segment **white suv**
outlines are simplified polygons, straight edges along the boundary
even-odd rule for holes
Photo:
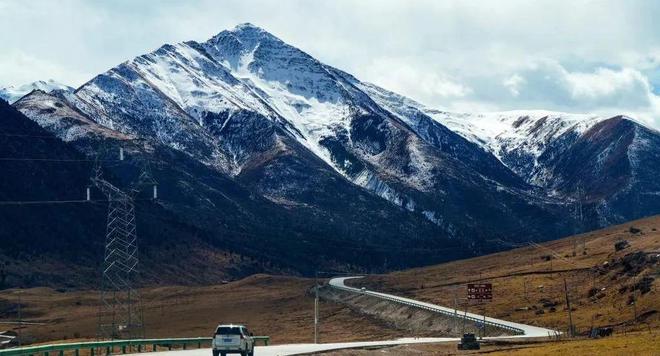
[[[250,333],[244,325],[238,325],[230,324],[228,325],[220,325],[217,327],[212,340],[212,350],[213,356],[224,356],[230,353],[237,353],[243,356],[253,356],[254,352],[254,341],[252,333]]]

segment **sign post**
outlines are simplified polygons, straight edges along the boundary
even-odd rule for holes
[[[492,283],[480,283],[478,284],[468,284],[467,291],[467,296],[468,300],[474,300],[482,302],[483,301],[492,301]]]
[[[492,283],[471,283],[467,285],[467,297],[468,301],[475,301],[479,303],[492,301]],[[485,312],[483,317],[482,334],[482,338],[486,333],[486,319]]]

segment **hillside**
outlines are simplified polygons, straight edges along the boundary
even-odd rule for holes
[[[586,332],[590,326],[614,326],[615,336],[628,331],[643,331],[659,327],[660,321],[657,312],[660,308],[657,288],[660,216],[657,216],[573,237],[546,243],[541,247],[525,248],[423,268],[370,276],[357,282],[380,291],[385,291],[447,306],[453,305],[453,294],[461,298],[465,290],[465,283],[472,281],[492,282],[494,287],[494,300],[491,304],[470,306],[471,313],[485,311],[489,316],[547,327],[566,329],[567,314],[563,307],[563,278],[567,279],[573,307],[573,319],[580,333]],[[203,336],[218,322],[247,322],[257,333],[271,335],[275,343],[308,341],[312,339],[313,299],[310,289],[315,280],[293,277],[257,275],[220,285],[196,287],[170,286],[142,288],[148,337]],[[83,291],[43,288],[13,289],[0,292],[0,322],[17,318],[16,303],[21,300],[25,320],[46,324],[25,326],[24,334],[41,341],[75,337],[92,338],[98,304],[98,293],[93,290]],[[321,304],[321,341],[326,342],[345,340],[370,340],[417,335],[438,335],[428,329],[433,318],[420,318],[424,323],[412,328],[404,322],[394,323],[389,319],[323,300]],[[629,241],[630,246],[615,253],[613,244],[622,239]],[[410,310],[394,310],[394,317],[405,321]],[[628,302],[632,295],[637,301],[637,322],[633,323],[634,309]],[[575,242],[585,241],[586,256],[578,243],[576,257],[571,256]],[[562,257],[545,261],[551,250]],[[655,279],[644,285],[639,284],[645,276]],[[412,352],[430,352],[435,350],[423,347]],[[386,305],[378,305],[377,310],[387,311]],[[502,347],[521,346],[515,343],[497,346]],[[593,284],[599,288],[595,293],[590,293]],[[592,273],[597,265],[602,272]]]
[[[572,314],[573,322],[579,333],[585,333],[592,327],[613,326],[616,332],[627,330],[644,330],[660,326],[660,298],[658,294],[658,278],[660,274],[660,215],[538,245],[519,248],[495,254],[428,267],[414,269],[383,275],[369,276],[365,279],[352,282],[354,284],[451,307],[456,297],[460,310],[465,306],[466,283],[487,282],[493,284],[493,302],[485,304],[469,305],[469,311],[508,320],[567,331],[568,326],[564,290],[564,278],[567,283],[569,296],[573,310]],[[626,240],[629,246],[615,252],[615,243]]]
[[[98,269],[104,250],[107,204],[100,192],[93,190],[92,201],[85,201],[85,190],[90,184],[92,161],[74,146],[53,135],[4,101],[0,100],[0,201],[0,288],[44,286],[59,287],[90,287],[95,285],[100,277]],[[145,284],[178,283],[217,283],[223,280],[241,277],[263,270],[282,271],[287,267],[266,266],[252,258],[242,255],[234,249],[229,251],[217,242],[210,242],[205,233],[168,212],[162,203],[142,200],[137,202],[137,220],[142,260],[140,282]],[[106,177],[120,183],[126,174],[136,169],[129,164],[106,171]],[[89,133],[110,139],[125,139],[107,130],[95,128],[87,123]],[[169,185],[166,175],[159,175],[165,185]],[[156,172],[161,170],[160,165],[153,165]],[[187,172],[194,172],[194,167],[188,167]],[[208,267],[209,263],[214,265],[213,270]]]

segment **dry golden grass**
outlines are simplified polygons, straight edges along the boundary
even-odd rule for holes
[[[356,285],[366,285],[376,290],[385,291],[451,307],[456,296],[461,308],[465,305],[466,283],[471,282],[489,282],[493,284],[493,302],[481,305],[468,305],[469,311],[513,321],[565,330],[568,325],[563,282],[566,278],[573,309],[572,318],[577,328],[583,332],[592,326],[619,325],[623,328],[640,329],[657,328],[660,324],[660,297],[658,293],[658,264],[648,266],[635,276],[619,275],[620,268],[616,268],[601,275],[593,267],[601,267],[605,261],[611,261],[636,251],[660,253],[660,215],[613,227],[546,243],[541,247],[526,247],[490,255],[428,267],[414,269],[352,281]],[[630,287],[644,275],[657,278],[650,293],[631,292]],[[614,243],[622,239],[628,240],[631,246],[615,253]],[[542,307],[541,298],[558,303],[554,312]],[[599,298],[588,298],[589,290],[596,287]],[[542,257],[553,253],[561,257],[545,262]],[[635,306],[627,304],[632,294],[638,299]],[[630,232],[631,225],[642,231],[636,234]],[[636,311],[639,323],[631,323]],[[582,243],[583,239],[587,254],[582,254]],[[628,286],[628,291],[618,292],[624,286]],[[574,245],[577,245],[577,255],[573,256]],[[538,309],[543,309],[543,314],[536,314]]]
[[[632,294],[630,290],[618,292],[622,286],[630,287],[640,276],[658,274],[658,265],[646,266],[635,278],[620,274],[620,266],[601,274],[595,273],[593,268],[636,251],[660,251],[660,215],[594,232],[547,243],[541,248],[524,248],[457,262],[370,277],[352,283],[366,284],[376,289],[448,306],[453,306],[454,297],[465,297],[465,283],[473,281],[489,281],[494,285],[494,302],[487,304],[470,306],[468,310],[509,320],[565,330],[567,323],[567,312],[564,307],[563,279],[567,280],[573,305],[573,322],[582,332],[593,326],[614,325],[616,335],[625,330],[656,330],[659,324],[660,299],[657,289],[657,280],[650,292],[643,294],[636,291],[638,323],[631,323],[635,309],[627,303]],[[291,277],[257,275],[238,281],[221,285],[192,287],[176,286],[142,289],[147,337],[180,337],[209,335],[216,324],[223,322],[245,322],[256,334],[269,335],[274,343],[311,342],[313,338],[313,300],[308,292],[314,280]],[[21,299],[23,319],[45,324],[25,326],[20,332],[28,341],[37,342],[68,339],[87,339],[95,337],[98,291],[74,291],[60,292],[47,288],[34,288],[25,290],[7,290],[0,292],[0,323],[17,319],[15,304]],[[400,331],[389,329],[386,324],[353,312],[343,306],[323,301],[321,307],[321,342],[388,339],[403,336]],[[612,245],[619,239],[627,239],[632,246],[616,253]],[[594,286],[604,289],[600,298],[588,298],[588,292]],[[572,255],[574,242],[585,240],[586,254],[582,254],[581,243],[577,244],[577,256]],[[540,302],[542,298],[558,303],[554,312]],[[561,257],[548,261],[541,259],[551,251]],[[640,229],[641,233],[631,234],[630,226]],[[539,316],[533,308],[545,310]],[[561,342],[547,347],[563,347]],[[11,330],[10,324],[0,324]]]
[[[245,322],[257,335],[270,335],[273,343],[313,342],[313,299],[306,293],[313,284],[313,280],[290,277],[255,275],[239,281],[221,285],[198,287],[173,286],[169,287],[149,288],[141,290],[144,307],[146,336],[157,338],[210,336],[216,325],[223,322]],[[95,291],[60,292],[47,288],[34,288],[25,290],[7,290],[0,293],[0,301],[5,311],[0,321],[16,320],[15,303],[20,299],[23,306],[23,320],[46,323],[43,325],[28,325],[20,331],[28,341],[37,342],[68,339],[89,339],[95,337],[99,294]],[[399,335],[336,304],[321,302],[321,341],[360,340],[388,338]]]

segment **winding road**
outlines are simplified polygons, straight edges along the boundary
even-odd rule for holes
[[[356,293],[364,294],[388,300],[399,302],[402,304],[418,307],[432,311],[436,311],[445,315],[455,315],[456,311],[455,309],[424,302],[414,300],[389,294],[355,288],[345,285],[346,280],[350,279],[363,278],[361,277],[338,277],[330,280],[329,283],[332,287]],[[506,338],[515,337],[546,337],[558,333],[554,330],[523,324],[498,319],[471,313],[466,313],[467,317],[474,320],[484,320],[490,324],[505,328],[509,328],[513,330],[522,332],[522,334],[514,336],[506,336]],[[464,313],[459,311],[459,317],[463,317]]]
[[[289,344],[255,347],[255,356],[278,356],[304,354],[318,352],[355,348],[397,346],[395,345],[430,343],[455,342],[460,338],[403,338],[395,340],[360,342],[310,344]],[[328,281],[331,287],[354,293],[366,294],[372,296],[448,315],[456,315],[454,309],[418,301],[411,299],[373,291],[346,286],[344,281],[361,277],[338,277]],[[553,330],[487,317],[486,322],[521,333],[519,335],[511,336],[485,337],[486,339],[509,338],[521,338],[544,337],[558,333]],[[207,348],[190,350],[158,352],[158,356],[211,356],[211,350]],[[484,316],[471,313],[467,313],[467,317],[476,320],[484,321]],[[463,316],[462,312],[459,317]]]

